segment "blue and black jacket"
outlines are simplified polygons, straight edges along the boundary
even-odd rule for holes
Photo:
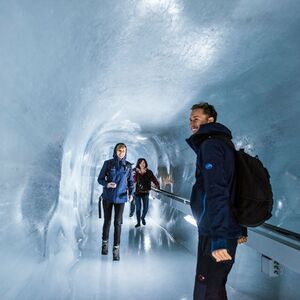
[[[242,228],[236,221],[232,213],[231,207],[231,203],[234,196],[235,164],[235,154],[232,148],[224,140],[213,137],[218,135],[231,139],[232,137],[230,130],[220,123],[209,123],[200,126],[199,130],[188,139],[186,141],[195,152],[197,156],[196,171],[196,181],[192,188],[191,199],[191,207],[194,217],[197,222],[199,234],[212,238],[211,252],[218,249],[227,249],[227,239],[236,239],[242,235]]]
[[[133,195],[134,185],[132,174],[132,165],[126,159],[126,154],[123,159],[119,159],[116,153],[117,144],[114,149],[113,158],[105,161],[98,177],[98,183],[103,186],[103,192],[102,196],[103,200],[115,203],[124,203],[128,200],[128,196]],[[113,182],[117,184],[116,188],[107,188],[107,184],[110,182]]]

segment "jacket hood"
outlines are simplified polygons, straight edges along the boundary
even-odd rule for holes
[[[232,139],[232,135],[230,130],[225,126],[223,124],[217,123],[208,123],[200,126],[199,130],[194,134],[189,137],[186,141],[193,150],[195,151],[195,147],[196,148],[206,139],[211,135],[221,135],[226,137],[230,139]]]
[[[118,161],[121,161],[125,163],[126,162],[127,154],[127,146],[123,143],[117,143],[114,148],[113,154],[113,158]],[[126,149],[126,153],[123,159],[119,159],[119,156],[118,158],[117,154],[116,150],[117,152],[117,147],[120,145],[122,145],[120,144],[125,145]]]

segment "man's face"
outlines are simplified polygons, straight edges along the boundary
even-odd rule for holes
[[[202,108],[199,108],[192,110],[190,116],[190,127],[192,131],[192,134],[195,134],[199,129],[201,125],[209,123],[214,122],[214,118],[212,117],[207,116],[209,115],[204,114],[204,112]]]
[[[117,149],[116,153],[119,159],[123,159],[125,157],[126,153],[126,149],[125,147],[121,147]]]

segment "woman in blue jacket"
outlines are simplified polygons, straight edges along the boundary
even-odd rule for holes
[[[134,187],[132,172],[132,166],[126,159],[127,148],[125,144],[119,143],[114,147],[113,159],[107,160],[104,163],[98,177],[98,183],[103,186],[103,192],[102,197],[103,201],[104,220],[102,236],[102,255],[108,255],[108,245],[110,224],[111,224],[112,210],[114,207],[114,237],[113,256],[113,260],[120,260],[119,249],[120,245],[121,227],[124,208],[125,203],[127,200],[132,201],[133,196],[132,195]]]

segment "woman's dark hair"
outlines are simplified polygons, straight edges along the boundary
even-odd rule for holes
[[[140,164],[143,160],[144,161],[147,169],[148,165],[148,164],[145,158],[140,158],[137,160],[136,167],[139,168],[140,168]]]
[[[206,102],[201,102],[197,104],[195,104],[193,105],[191,109],[191,110],[198,109],[203,109],[203,113],[209,117],[213,117],[215,123],[217,120],[217,113],[213,105],[211,105]]]

